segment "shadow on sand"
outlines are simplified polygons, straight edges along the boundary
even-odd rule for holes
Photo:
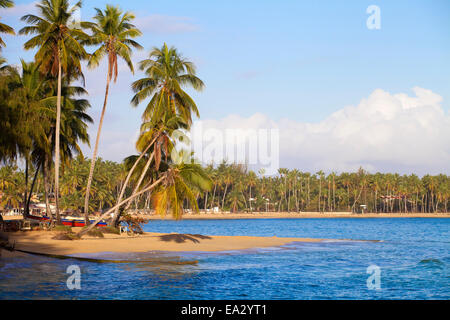
[[[198,264],[198,260],[182,260],[181,257],[176,256],[170,257],[160,257],[156,256],[147,258],[143,260],[128,260],[106,259],[76,256],[63,254],[64,249],[50,244],[41,244],[39,252],[20,249],[15,246],[20,243],[11,242],[7,233],[0,232],[0,248],[12,252],[17,252],[36,256],[40,256],[62,260],[70,259],[74,260],[97,263],[118,263],[122,264],[135,263],[144,263],[155,266],[164,265],[194,265]],[[38,239],[40,235],[32,235],[20,242],[21,245],[32,243],[34,239]],[[194,237],[198,235],[190,235]],[[1,249],[0,251],[0,258],[1,256]],[[202,235],[197,237],[203,237]],[[170,241],[169,239],[164,241]],[[52,252],[54,253],[47,253]]]
[[[194,243],[199,243],[200,241],[198,240],[208,240],[212,239],[211,237],[202,235],[194,234],[168,234],[164,235],[157,236],[161,241],[170,242],[183,243],[189,240],[193,242]]]

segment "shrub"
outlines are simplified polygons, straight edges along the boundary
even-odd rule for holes
[[[100,231],[104,234],[116,234],[120,235],[120,231],[119,229],[114,227],[107,226],[105,227],[99,228]]]
[[[52,239],[57,240],[76,240],[80,238],[74,233],[70,232],[62,232],[60,233],[59,233],[53,237],[52,238]]]
[[[96,229],[94,229],[90,231],[87,233],[90,237],[91,236],[101,238],[105,237],[104,236],[103,234],[100,230]]]
[[[93,237],[103,238],[104,237],[103,233],[99,229],[95,228],[91,230],[86,234]],[[84,229],[88,227],[86,227],[86,226],[82,228]]]
[[[70,226],[61,225],[57,225],[51,230],[55,231],[70,232],[72,232],[72,227]]]
[[[122,221],[126,223],[127,224],[129,229],[132,233],[139,234],[144,234],[143,230],[142,225],[148,223],[149,220],[138,216],[133,216],[129,214],[124,214],[122,217]]]

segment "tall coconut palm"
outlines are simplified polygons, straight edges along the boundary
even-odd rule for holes
[[[55,141],[55,187],[56,211],[59,215],[59,180],[60,158],[60,140],[62,73],[64,72],[67,77],[81,74],[81,60],[86,59],[88,55],[80,42],[87,39],[89,36],[76,26],[83,26],[83,21],[78,24],[72,24],[75,12],[81,8],[82,2],[77,2],[74,6],[70,7],[69,0],[42,0],[36,5],[40,15],[24,15],[21,20],[26,22],[30,25],[20,29],[19,34],[28,35],[35,35],[23,45],[26,50],[38,48],[35,59],[41,66],[41,71],[52,76],[57,76],[57,107]]]
[[[62,119],[61,123],[59,156],[63,165],[68,166],[71,160],[77,155],[83,155],[80,146],[80,142],[89,145],[89,136],[87,132],[88,124],[92,122],[92,118],[85,112],[90,106],[89,101],[79,97],[88,93],[82,87],[72,86],[65,81],[62,84],[61,92],[63,97],[62,101],[61,110]],[[44,189],[46,204],[48,203],[49,185],[48,176],[52,163],[52,155],[56,153],[56,131],[55,124],[57,104],[56,87],[51,86],[52,96],[45,99],[46,108],[44,111],[45,116],[49,119],[51,124],[46,130],[45,135],[44,143],[34,145],[31,158],[42,161],[41,168],[44,180]],[[59,211],[56,211],[56,218],[58,224],[61,221]],[[47,212],[50,213],[49,206],[47,205]],[[55,84],[50,79],[49,84]]]
[[[6,24],[0,23],[0,33],[15,35],[14,29]],[[14,6],[14,2],[11,0],[0,0],[0,8],[10,8]],[[5,45],[5,44],[2,38],[0,36],[0,51]]]
[[[198,108],[193,100],[182,88],[188,86],[200,91],[204,88],[204,83],[196,76],[195,64],[184,59],[174,47],[169,48],[165,43],[162,48],[154,48],[150,53],[149,58],[140,62],[139,66],[141,70],[145,71],[146,77],[136,81],[132,85],[132,89],[136,93],[131,102],[136,106],[146,99],[152,97],[149,102],[143,115],[143,120],[149,120],[155,115],[160,115],[169,112],[173,115],[177,115],[183,118],[189,126],[192,122],[192,113],[199,117]]]
[[[93,35],[86,43],[96,45],[100,44],[100,47],[91,55],[88,66],[93,68],[98,66],[103,57],[107,56],[108,60],[108,64],[105,96],[92,158],[85,199],[85,221],[89,224],[89,198],[99,143],[102,128],[108,99],[110,82],[113,79],[116,83],[118,75],[118,57],[122,58],[134,74],[134,68],[131,60],[132,48],[142,49],[142,46],[132,39],[141,35],[141,32],[130,22],[136,18],[131,12],[123,12],[120,8],[109,5],[107,5],[105,10],[95,9],[97,13],[93,19],[97,22],[90,25]]]

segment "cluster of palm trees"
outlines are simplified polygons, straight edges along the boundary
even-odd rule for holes
[[[74,21],[74,14],[81,6],[81,1],[70,7],[69,0],[41,0],[37,5],[38,15],[23,15],[22,20],[28,24],[17,33],[31,37],[24,43],[24,50],[35,50],[34,62],[21,61],[20,67],[9,66],[0,56],[0,160],[4,165],[0,171],[1,206],[15,207],[23,203],[27,215],[33,194],[41,194],[50,213],[50,197],[56,202],[55,219],[60,224],[60,209],[70,209],[84,213],[86,224],[90,224],[89,215],[96,211],[103,212],[96,222],[109,217],[111,227],[117,225],[122,213],[132,208],[154,208],[160,215],[170,211],[176,218],[180,218],[184,208],[211,210],[215,208],[225,211],[358,211],[363,204],[368,212],[432,212],[447,211],[450,181],[447,175],[417,177],[392,174],[369,174],[362,169],[355,173],[327,174],[321,171],[314,174],[280,168],[279,175],[270,177],[250,171],[243,165],[224,163],[204,168],[190,161],[178,161],[194,156],[185,152],[173,153],[175,147],[182,137],[174,133],[183,130],[189,130],[194,116],[199,116],[198,108],[192,98],[183,89],[187,87],[202,91],[204,84],[197,76],[194,64],[184,58],[176,49],[165,44],[161,48],[154,47],[138,67],[146,76],[130,84],[134,94],[131,100],[131,106],[145,105],[140,133],[136,146],[138,154],[127,157],[121,165],[98,159],[98,149],[111,86],[118,80],[119,60],[123,60],[133,73],[134,67],[131,57],[133,50],[143,48],[135,39],[142,34],[133,23],[134,15],[111,5],[97,10],[92,22]],[[85,96],[83,66],[85,61],[88,68],[96,68],[103,58],[107,59],[105,96],[92,155],[90,161],[81,154],[80,143],[89,144],[88,125],[94,121],[86,112],[91,106]],[[10,26],[0,23],[0,34],[16,34]],[[7,8],[13,6],[13,0],[0,0],[0,7]],[[16,167],[18,159],[26,164],[23,170]],[[0,51],[6,45],[0,36]],[[95,222],[82,232],[95,227]]]
[[[90,212],[100,212],[105,208],[112,206],[115,202],[120,191],[126,173],[124,165],[109,161],[105,161],[98,159],[95,170],[93,182],[91,190]],[[86,191],[87,181],[89,174],[90,164],[89,160],[80,155],[69,161],[63,168],[60,179],[60,202],[63,209],[76,215],[81,213],[81,209],[84,205],[84,195]],[[25,189],[25,172],[17,167],[17,165],[5,165],[0,168],[0,188],[2,195],[0,202],[0,208],[19,208],[22,203],[27,203],[24,199]],[[37,170],[32,165],[29,169],[29,174],[33,179],[33,201],[45,202],[47,206],[47,212],[49,212],[50,204],[54,202],[54,170],[49,171],[48,177],[44,176],[42,170]]]
[[[209,165],[206,169],[213,181],[213,187],[211,191],[206,191],[202,194],[198,194],[198,200],[201,208],[212,211],[216,207],[223,211],[237,211],[316,212],[334,212],[338,211],[355,212],[416,212],[427,213],[448,212],[448,201],[450,197],[450,177],[442,174],[434,176],[426,175],[420,178],[416,175],[406,175],[377,173],[371,174],[362,169],[352,173],[334,173],[326,174],[322,171],[315,173],[302,172],[298,170],[279,169],[278,175],[265,178],[263,170],[257,174],[242,165],[223,163],[215,167]]]
[[[262,171],[258,173],[246,169],[245,165],[229,164],[224,162],[217,166],[208,166],[202,171],[206,180],[210,177],[213,181],[210,189],[200,187],[195,189],[189,188],[185,191],[189,196],[190,202],[185,201],[187,197],[182,199],[175,214],[180,215],[182,206],[212,212],[216,206],[220,211],[239,212],[329,212],[344,211],[362,212],[361,205],[366,205],[364,212],[382,213],[387,212],[412,213],[430,213],[447,212],[450,195],[450,177],[442,174],[434,176],[426,175],[420,178],[416,175],[385,174],[381,173],[371,174],[361,169],[353,173],[335,173],[325,174],[321,171],[314,174],[297,170],[280,169],[277,176],[265,177]],[[150,186],[159,175],[151,171],[142,175],[153,153],[144,153],[129,157],[121,164],[99,159],[96,164],[90,197],[89,212],[103,212],[105,208],[111,208],[139,191],[139,185]],[[90,167],[90,159],[79,156],[69,162],[63,171],[61,178],[61,203],[63,208],[76,212],[82,211]],[[0,167],[0,188],[3,194],[1,206],[17,207],[22,202],[25,189],[25,172],[14,165]],[[169,184],[164,193],[157,193],[157,189],[144,192],[125,205],[122,209],[151,210],[152,204],[161,203],[158,207],[160,211],[168,205],[167,199],[174,198],[182,192],[172,189],[176,184]],[[54,184],[50,181],[49,186],[45,187],[44,176],[41,169],[37,176],[34,189],[44,202],[46,189],[53,196]],[[178,188],[183,188],[184,181],[191,181],[190,177],[177,183]],[[163,160],[160,165],[167,169],[168,164]],[[35,169],[30,169],[30,176],[35,176]],[[186,175],[189,171],[185,168],[182,174]],[[137,162],[138,157],[145,160]]]
[[[1,137],[0,144],[0,162],[13,163],[19,159],[25,160],[25,182],[24,199],[30,198],[38,176],[42,175],[45,196],[50,194],[50,169],[54,168],[52,188],[56,205],[55,219],[60,223],[60,210],[61,204],[79,207],[77,192],[84,197],[84,212],[86,223],[90,224],[89,215],[96,206],[111,206],[115,202],[112,224],[117,224],[124,207],[129,208],[131,201],[145,192],[151,191],[157,208],[162,213],[170,210],[178,218],[182,212],[182,204],[185,200],[193,202],[193,190],[206,190],[211,183],[200,165],[173,163],[170,154],[176,142],[171,136],[172,131],[189,128],[192,122],[192,112],[198,117],[198,110],[194,102],[182,88],[188,86],[200,91],[204,84],[195,74],[195,65],[185,60],[175,48],[169,48],[166,44],[160,49],[154,48],[147,59],[138,66],[146,73],[146,77],[133,83],[131,88],[136,92],[131,103],[136,106],[148,100],[137,148],[140,155],[126,159],[130,167],[115,201],[106,195],[101,201],[96,187],[100,179],[96,175],[98,149],[108,98],[111,81],[116,82],[118,77],[118,59],[122,59],[133,73],[134,67],[131,59],[132,49],[143,49],[134,39],[142,34],[133,23],[134,15],[108,4],[104,10],[97,9],[92,22],[74,21],[75,13],[82,5],[81,1],[71,6],[68,0],[41,0],[37,5],[38,15],[24,15],[21,20],[29,24],[18,32],[31,38],[23,44],[26,50],[35,49],[35,61],[28,63],[22,61],[22,70],[7,65],[5,60],[1,59],[0,90],[1,97],[0,108]],[[83,61],[91,68],[96,68],[104,57],[108,62],[105,96],[85,189],[74,185],[72,190],[67,190],[73,200],[68,200],[60,186],[60,168],[71,170],[86,161],[73,160],[75,156],[81,154],[79,143],[90,143],[86,127],[93,121],[85,112],[90,106],[88,100],[79,98],[87,93],[82,86],[74,86],[75,81],[84,84]],[[0,32],[14,34],[14,29],[0,23]],[[14,3],[9,0],[0,0],[0,7],[11,7]],[[29,168],[33,168],[35,174],[29,191]],[[92,195],[98,200],[91,203]],[[88,48],[94,48],[92,53],[88,53]],[[135,184],[134,178],[140,176]]]

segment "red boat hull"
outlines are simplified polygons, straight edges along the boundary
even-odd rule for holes
[[[73,227],[83,227],[86,225],[85,224],[84,220],[76,220],[62,219],[61,221],[63,225]],[[32,219],[38,221],[49,221],[50,219],[51,218],[44,216],[46,217],[33,216],[31,215],[27,217],[30,219]],[[106,227],[108,223],[104,222],[100,222],[96,225],[99,227]],[[91,219],[91,223],[93,223],[96,221],[92,220]]]

